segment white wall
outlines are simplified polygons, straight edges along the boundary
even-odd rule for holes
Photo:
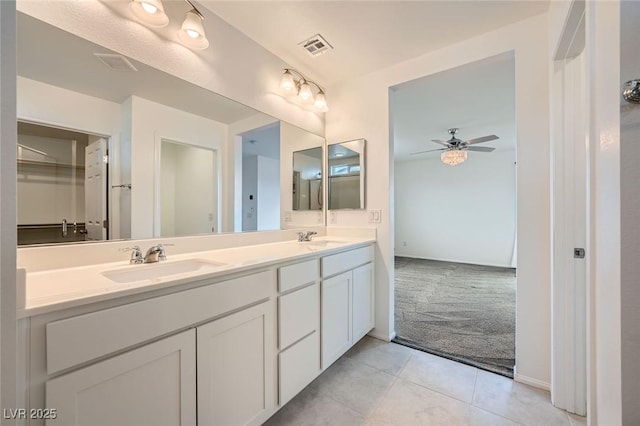
[[[282,229],[293,228],[308,226],[320,226],[324,224],[324,212],[319,210],[317,211],[292,211],[293,201],[292,193],[293,183],[293,152],[304,150],[315,147],[325,147],[325,139],[321,137],[287,123],[282,122],[280,132],[281,143],[280,152],[280,171],[281,195],[280,200],[281,220],[280,225]],[[324,158],[320,164],[323,164]]]
[[[280,229],[280,206],[279,201],[281,192],[280,181],[280,165],[279,160],[262,156],[258,156],[258,185],[257,192],[258,196],[257,205],[258,220],[257,227],[258,230],[275,230]]]
[[[327,143],[333,143],[360,138],[367,139],[367,209],[380,209],[382,213],[382,224],[376,224],[379,250],[376,255],[376,327],[372,334],[388,339],[394,335],[393,312],[393,251],[394,229],[393,207],[394,192],[393,151],[389,141],[392,130],[389,125],[389,88],[401,83],[509,51],[515,50],[517,148],[518,172],[518,210],[517,233],[518,271],[516,335],[516,378],[545,388],[549,384],[550,370],[550,284],[549,136],[547,14],[534,17],[370,74],[348,82],[328,88],[332,96],[332,106],[327,115]],[[361,211],[339,212],[330,226],[361,226],[367,222],[367,213]]]
[[[242,171],[242,190],[241,194],[242,202],[242,231],[254,231],[258,229],[258,217],[257,213],[258,207],[258,156],[243,156]]]
[[[131,115],[132,119],[131,146],[131,238],[147,238],[160,235],[160,225],[159,181],[160,177],[157,172],[160,162],[160,143],[162,139],[214,150],[221,150],[227,139],[227,126],[221,123],[134,96],[131,100]],[[215,229],[221,229],[217,223]],[[220,182],[215,182],[217,188]]]
[[[624,425],[640,424],[640,406],[639,402],[640,388],[640,307],[640,223],[640,192],[637,187],[640,179],[640,105],[625,102],[621,107],[621,138],[620,142],[621,174],[621,297],[622,391],[622,421]],[[621,7],[621,59],[620,80],[621,86],[627,81],[640,78],[640,54],[637,43],[640,32],[640,2],[622,2]]]
[[[424,160],[401,162],[395,163],[395,254],[401,256],[494,266],[510,267],[514,247],[516,223],[516,181],[515,150],[487,153],[469,153],[468,161],[453,167],[441,163],[438,156]]]

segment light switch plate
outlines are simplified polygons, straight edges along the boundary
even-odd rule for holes
[[[368,210],[368,222],[371,223],[381,223],[381,212],[380,208],[375,210]]]

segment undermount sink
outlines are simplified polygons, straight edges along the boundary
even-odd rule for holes
[[[147,280],[158,279],[173,275],[199,271],[204,272],[213,271],[226,264],[199,259],[189,259],[180,261],[168,262],[162,262],[139,265],[130,265],[129,267],[113,270],[103,272],[102,275],[111,280],[117,283],[128,283]]]
[[[344,245],[344,242],[331,240],[311,240],[313,241],[303,242],[301,244],[313,250],[313,249],[334,248],[339,246]]]

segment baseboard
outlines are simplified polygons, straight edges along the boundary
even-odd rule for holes
[[[390,334],[392,335],[388,336],[376,333],[373,331],[367,334],[367,335],[383,341],[389,342],[395,338],[397,336],[396,335],[395,331]]]
[[[406,253],[395,252],[393,256],[400,257],[405,257],[414,259],[429,260],[445,262],[466,264],[473,265],[486,266],[506,268],[516,269],[511,263],[505,264],[496,264],[484,262],[480,262],[466,261],[453,259],[432,257],[428,258]]]
[[[550,391],[550,384],[546,382],[540,380],[525,376],[515,373],[514,376],[514,381],[535,387],[543,390]]]

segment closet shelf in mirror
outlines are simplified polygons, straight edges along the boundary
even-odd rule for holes
[[[18,159],[17,162],[18,165],[26,166],[51,167],[55,168],[56,167],[64,168],[81,169],[85,169],[85,165],[76,165],[63,163],[45,162],[46,161],[30,160]]]

